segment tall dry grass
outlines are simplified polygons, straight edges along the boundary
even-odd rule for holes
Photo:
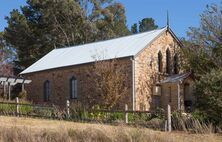
[[[217,132],[220,132],[220,129],[212,125],[212,123],[208,123],[200,121],[201,120],[196,119],[191,116],[190,117],[186,116],[173,116],[172,119],[172,126],[174,130],[176,130],[186,132],[198,134],[209,134]]]
[[[101,129],[94,128],[78,129],[62,129],[52,130],[44,129],[40,131],[33,131],[33,130],[29,128],[24,128],[13,127],[9,128],[0,128],[0,140],[3,142],[210,142],[220,142],[222,139],[219,139],[219,137],[214,135],[194,135],[182,134],[178,133],[178,134],[163,133],[138,129],[126,129],[119,127],[119,129],[115,129],[115,131],[111,130],[112,132]]]
[[[176,132],[171,133],[149,130],[151,129],[139,128],[135,128],[122,125],[120,126],[112,126],[101,124],[97,124],[77,123],[61,121],[48,120],[44,120],[25,118],[0,117],[0,141],[3,142],[221,142],[222,138],[220,135],[210,134],[191,134],[179,132],[175,133]]]

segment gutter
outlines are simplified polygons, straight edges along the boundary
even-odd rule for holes
[[[135,61],[134,57],[131,58],[132,64],[132,97],[133,103],[132,101],[133,105],[133,111],[136,110],[136,99],[135,95],[136,97],[135,84]]]

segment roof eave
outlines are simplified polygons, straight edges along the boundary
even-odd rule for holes
[[[78,66],[82,65],[95,63],[95,61],[91,62],[83,63],[80,64],[70,65],[58,67],[51,68],[42,70],[34,71],[27,72],[23,73],[24,71],[18,74],[21,75],[25,75],[34,73],[46,71],[56,69],[60,69],[70,67]],[[122,57],[109,59],[103,60],[100,61],[106,61],[116,59],[130,58],[134,58],[134,56],[133,55],[129,55],[129,56]]]
[[[183,45],[181,41],[180,40],[172,30],[171,28],[167,28],[167,30],[170,34],[171,32],[171,34],[176,40],[181,47],[183,47]]]

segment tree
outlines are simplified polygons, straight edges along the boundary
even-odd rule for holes
[[[138,33],[138,29],[136,28],[138,28],[136,23],[132,25],[131,28],[131,33],[135,34]]]
[[[5,37],[6,42],[17,49],[18,59],[19,60],[15,63],[22,68],[26,68],[50,51],[55,48],[77,45],[104,39],[121,36],[127,34],[127,28],[126,24],[125,11],[123,6],[119,3],[114,3],[109,0],[61,0],[57,1],[45,0],[28,0],[26,6],[21,7],[21,13],[17,10],[13,10],[10,14],[10,16],[5,18],[8,22],[8,26],[5,30]],[[91,12],[88,12],[86,6],[87,4],[91,4],[92,10]]]
[[[158,28],[159,27],[155,24],[155,20],[152,18],[145,18],[140,21],[139,22],[139,32],[143,32],[153,30]]]
[[[213,4],[214,5],[207,6],[207,9],[201,15],[201,21],[200,26],[199,28],[191,27],[189,31],[188,32],[188,37],[189,37],[188,41],[185,41],[184,44],[187,48],[184,49],[184,55],[189,64],[190,65],[186,67],[193,70],[197,76],[200,76],[204,74],[208,73],[213,69],[220,69],[222,66],[222,40],[221,36],[222,26],[222,13],[219,11],[222,10],[221,7]]]
[[[155,20],[152,18],[145,18],[140,21],[139,22],[139,32],[144,32],[153,30],[158,28],[159,27],[155,24]],[[131,27],[131,33],[133,34],[138,33],[138,30],[137,23],[134,23]]]
[[[91,22],[95,23],[96,26],[98,30],[97,40],[103,40],[112,38],[117,37],[128,35],[130,33],[126,25],[126,21],[125,10],[124,6],[120,3],[113,2],[115,1],[113,0],[91,0],[91,4],[93,5],[93,9],[90,13],[89,11],[89,18]]]
[[[5,33],[1,32],[0,33],[0,67],[1,65],[0,71],[0,75],[8,76],[12,76],[13,74],[13,69],[12,60],[14,57],[14,51],[13,53],[12,48],[6,46],[5,40],[3,38],[3,34]]]
[[[188,32],[188,40],[183,42],[186,48],[183,49],[183,55],[185,62],[185,69],[192,70],[196,78],[195,85],[196,107],[206,118],[208,121],[212,122],[216,125],[222,126],[221,122],[221,118],[222,114],[221,115],[222,97],[222,84],[221,80],[222,76],[221,77],[222,69],[222,37],[221,39],[222,31],[222,7],[218,5],[213,4],[209,6],[208,5],[206,10],[201,14],[201,18],[200,27],[196,28],[192,27]]]
[[[17,64],[22,67],[27,67],[47,53],[51,50],[56,47],[61,47],[84,43],[93,40],[90,39],[94,32],[90,22],[87,22],[86,17],[84,12],[78,4],[74,0],[60,1],[55,1],[45,0],[47,1],[39,0],[27,0],[27,6],[21,7],[21,14],[18,10],[14,10],[10,13],[10,17],[6,18],[8,22],[8,26],[5,30],[5,36],[6,42],[17,49],[18,59]]]
[[[127,79],[127,75],[124,69],[125,69],[122,65],[118,64],[118,63],[117,59],[115,59],[107,61],[103,60],[101,62],[100,58],[95,60],[96,61],[91,69],[87,71],[88,77],[91,81],[89,81],[93,84],[89,85],[93,88],[90,88],[92,93],[88,93],[87,95],[88,105],[89,103],[91,108],[92,107],[98,105],[100,108],[105,109],[111,109],[115,107],[119,108],[120,106],[121,101],[128,93],[127,94],[128,89],[129,89],[126,81]],[[123,104],[128,102],[122,102]]]
[[[207,74],[202,76],[196,83],[196,106],[198,109],[198,110],[202,112],[205,117],[206,120],[221,128],[222,128],[222,124],[221,120],[222,116],[222,75],[222,69],[218,70],[214,70],[214,69],[208,73]]]

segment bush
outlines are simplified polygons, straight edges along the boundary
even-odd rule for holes
[[[175,111],[172,115],[172,127],[174,130],[178,130],[187,132],[198,133],[206,133],[208,134],[214,132],[214,128],[211,123],[207,123],[198,119],[194,118],[192,115],[188,114],[183,114],[176,112]]]
[[[15,114],[16,106],[17,105],[11,104],[0,104],[0,113],[6,115]]]
[[[152,113],[152,118],[165,119],[165,112],[163,108],[157,108],[153,114]]]
[[[89,118],[89,114],[86,110],[84,106],[79,102],[75,103],[71,103],[70,110],[70,117],[69,119],[77,121],[82,120],[88,120]]]
[[[21,100],[22,99],[26,100],[27,96],[27,91],[23,90],[25,91],[21,91],[18,96]]]

